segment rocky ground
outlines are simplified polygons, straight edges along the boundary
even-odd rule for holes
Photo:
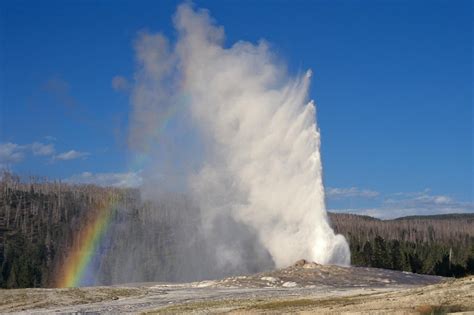
[[[253,275],[231,277],[226,279],[182,284],[152,283],[119,286],[64,289],[36,289],[0,290],[0,313],[10,312],[43,314],[58,313],[115,313],[175,314],[188,313],[201,314],[224,313],[236,314],[277,313],[364,313],[434,314],[454,312],[474,312],[474,276],[457,280],[438,277],[371,268],[324,266],[302,260],[287,268]]]

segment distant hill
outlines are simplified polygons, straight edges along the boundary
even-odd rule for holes
[[[426,219],[433,220],[450,220],[455,219],[470,220],[474,220],[474,213],[450,213],[452,214],[448,214],[426,215],[417,215],[400,217],[392,220],[428,220]]]
[[[355,214],[351,213],[344,213],[332,212],[328,212],[329,217],[333,218],[334,217],[343,218],[348,220],[353,219],[361,220],[376,221],[381,221],[381,219],[380,219],[366,215]]]
[[[329,216],[349,218],[358,218],[363,220],[376,221],[385,221],[408,220],[446,220],[455,219],[470,220],[474,220],[474,213],[453,213],[445,214],[423,215],[419,215],[405,216],[392,219],[381,219],[366,215],[362,215],[353,213],[328,212]]]

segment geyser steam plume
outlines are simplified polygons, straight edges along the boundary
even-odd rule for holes
[[[320,151],[320,134],[316,122],[314,102],[307,99],[311,70],[295,78],[289,77],[284,66],[272,54],[267,43],[262,41],[255,45],[241,40],[230,47],[224,46],[224,28],[216,26],[206,10],[194,10],[191,5],[185,4],[178,7],[173,21],[177,32],[176,44],[172,44],[161,34],[141,33],[135,44],[138,65],[132,99],[133,109],[129,141],[131,145],[151,162],[145,166],[143,194],[149,198],[157,195],[156,189],[171,189],[171,177],[175,186],[186,184],[186,190],[200,212],[201,232],[215,251],[218,266],[245,264],[246,248],[238,241],[248,236],[239,235],[243,229],[233,229],[232,225],[243,226],[270,255],[277,267],[283,267],[303,258],[325,264],[350,264],[349,248],[343,236],[335,234],[329,224],[325,208]]]

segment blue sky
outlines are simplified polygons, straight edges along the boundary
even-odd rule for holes
[[[208,9],[215,20],[225,28],[228,46],[239,40],[254,42],[264,38],[287,64],[290,73],[296,74],[310,68],[314,73],[310,95],[316,102],[322,137],[322,156],[329,209],[369,214],[384,217],[419,213],[474,212],[473,199],[472,22],[472,1],[387,1],[194,1],[197,7]],[[140,30],[161,31],[171,38],[175,37],[171,19],[179,1],[72,1],[1,1],[0,11],[0,164],[18,173],[111,184],[138,183],[140,178],[131,169],[131,156],[125,143],[130,109],[128,82],[132,81],[135,68],[133,44]]]

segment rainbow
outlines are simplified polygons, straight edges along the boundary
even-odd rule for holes
[[[98,248],[106,232],[111,220],[112,214],[115,208],[115,202],[105,202],[96,209],[95,214],[90,222],[87,223],[76,236],[74,240],[74,244],[67,256],[64,262],[60,267],[55,279],[55,286],[61,288],[76,287],[81,285],[81,281],[84,277],[88,266],[98,251]]]
[[[84,226],[75,237],[73,245],[59,269],[53,281],[55,287],[64,288],[81,286],[88,275],[88,268],[95,257],[99,252],[100,244],[104,241],[116,204],[110,201],[104,203],[96,209],[95,214],[92,219],[85,223]],[[145,143],[144,151],[136,155],[131,168],[133,170],[142,170],[144,165],[149,161],[149,152],[152,146],[155,146],[164,131],[179,111],[184,108],[189,102],[189,95],[185,93],[180,93],[173,102],[174,105],[169,107],[160,117],[152,134]]]

